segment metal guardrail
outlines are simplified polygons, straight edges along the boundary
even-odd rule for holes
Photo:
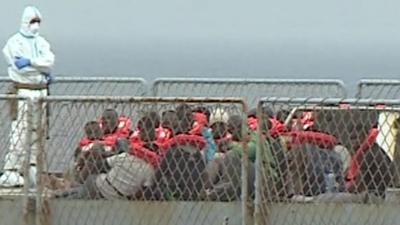
[[[398,79],[390,79],[392,80],[386,79],[363,79],[358,82],[357,88],[358,86],[356,97],[361,98],[372,98],[393,99],[400,99],[400,80]]]
[[[142,78],[118,77],[73,77],[59,76],[61,77],[56,77],[56,81],[50,85],[50,91],[51,95],[63,95],[84,96],[88,95],[97,96],[145,96],[147,92],[147,85],[146,81]],[[0,77],[0,93],[6,94],[9,87],[12,83],[11,79],[7,77]]]
[[[76,77],[58,76],[50,89],[52,95],[91,95],[130,96],[143,96],[147,95],[158,96],[168,96],[175,97],[179,96],[202,97],[210,96],[221,97],[245,97],[250,104],[254,105],[258,98],[267,96],[274,97],[302,97],[343,98],[350,97],[344,85],[343,81],[330,79],[234,79],[196,78],[162,78],[156,79],[150,87],[146,80],[142,78],[122,77]],[[356,98],[363,98],[396,99],[400,98],[400,80],[396,79],[361,79],[357,85],[357,89]],[[11,81],[7,76],[0,76],[0,94],[6,94]]]
[[[151,94],[154,96],[177,96],[200,97],[210,96],[221,97],[244,97],[249,105],[255,107],[256,103],[259,98],[267,96],[276,97],[330,97],[345,98],[347,94],[343,81],[339,80],[325,79],[226,79],[204,78],[159,78],[154,81]]]

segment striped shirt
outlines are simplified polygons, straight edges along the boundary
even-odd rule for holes
[[[103,196],[107,199],[124,198],[124,196],[132,196],[144,186],[151,186],[154,174],[154,169],[152,165],[137,157],[126,153],[122,153],[117,155],[107,158],[107,161],[111,168],[111,170],[106,174],[100,174],[96,180],[96,184]]]

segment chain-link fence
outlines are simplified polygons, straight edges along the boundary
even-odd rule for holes
[[[134,98],[106,97],[68,97],[54,96],[40,100],[41,105],[49,105],[52,111],[47,129],[39,129],[43,150],[38,157],[38,173],[42,175],[38,185],[38,216],[42,223],[57,224],[236,224],[241,224],[250,219],[250,195],[255,190],[248,182],[247,149],[244,117],[247,111],[245,103],[239,99]],[[46,139],[45,130],[48,130],[49,139]]]
[[[63,95],[86,96],[145,96],[147,92],[147,85],[145,80],[141,78],[115,77],[61,77],[56,77],[56,81],[49,86],[50,95]],[[9,93],[11,87],[13,83],[8,77],[0,77],[0,93],[4,94]]]
[[[2,143],[2,147],[0,153],[0,165],[3,169],[5,160],[6,154],[11,146],[11,142],[10,138],[11,134],[11,120],[12,122],[11,108],[12,102],[14,106],[17,101],[16,101],[10,96],[3,96],[0,100],[0,106],[3,110],[0,111],[1,124],[0,143]]]
[[[0,94],[6,95],[5,94],[9,93],[12,82],[10,78],[5,76],[0,76]]]
[[[400,80],[389,80],[369,79],[359,80],[358,85],[357,96],[355,97],[362,98],[368,98],[389,99],[400,99]]]
[[[400,120],[400,101],[347,100],[333,99],[292,99],[266,98],[259,102],[258,106],[257,123],[259,139],[256,166],[256,185],[255,216],[256,224],[268,224],[272,225],[283,224],[341,224],[345,225],[354,224],[398,224],[399,214],[392,208],[398,208],[400,203],[399,192],[400,134],[399,130]]]
[[[270,96],[277,97],[333,97],[342,98],[346,97],[346,91],[343,82],[339,80],[335,80],[299,79],[300,80],[292,79],[215,79],[201,78],[197,79],[193,78],[162,78],[157,80],[153,83],[152,92],[153,96],[180,96],[203,97],[207,96],[230,97],[244,97],[251,106],[255,107],[257,102],[260,97]]]
[[[2,224],[28,224],[33,213],[28,209],[32,204],[32,193],[34,192],[31,188],[31,179],[29,167],[31,160],[30,156],[32,151],[33,141],[32,131],[37,127],[33,113],[33,102],[28,99],[18,98],[11,95],[0,95],[0,106],[3,110],[0,113],[1,124],[0,141],[2,145],[0,152],[0,167],[6,169],[0,173],[0,215],[2,219]]]
[[[0,153],[0,167],[9,170],[16,171],[20,173],[24,173],[24,164],[28,156],[26,153],[27,145],[31,146],[32,140],[31,142],[32,137],[29,133],[31,129],[31,119],[29,119],[31,113],[30,104],[28,104],[28,100],[9,95],[0,95],[0,107],[3,109],[0,114],[1,124],[0,142],[3,144]],[[9,174],[5,173],[1,174],[5,176],[0,177],[0,185],[5,184],[6,187],[8,183]],[[19,185],[17,186],[22,186],[23,180],[17,178]],[[10,189],[7,191],[20,191],[20,189]],[[10,180],[15,180],[14,176],[10,176]]]

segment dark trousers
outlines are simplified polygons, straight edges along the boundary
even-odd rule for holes
[[[88,176],[84,183],[80,185],[77,187],[72,188],[55,197],[59,197],[71,199],[99,199],[103,198],[103,197],[98,187],[97,188],[96,181],[97,175],[92,175]]]

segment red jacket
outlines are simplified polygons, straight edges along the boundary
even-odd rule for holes
[[[172,131],[169,130],[169,129],[159,126],[161,127],[159,127],[155,129],[156,135],[156,142],[158,145],[162,145],[162,144],[167,142],[168,140],[172,138]]]
[[[112,148],[115,144],[118,138],[128,138],[131,124],[131,121],[129,117],[124,116],[120,116],[118,126],[114,133],[105,135],[99,140],[91,140],[86,137],[82,137],[79,142],[79,146],[82,147],[87,146],[95,142],[99,142],[103,144]],[[101,127],[101,119],[98,120],[98,121]]]
[[[101,142],[103,140],[92,140],[88,138],[85,136],[86,137],[82,137],[79,142],[79,146],[82,147],[86,146],[93,143],[97,141]]]
[[[291,143],[289,143],[293,145],[306,144],[311,144],[316,145],[320,147],[330,149],[334,148],[335,145],[337,145],[337,138],[331,135],[319,132],[309,131],[292,131],[284,134],[286,136],[292,137],[291,138]]]
[[[308,111],[304,112],[303,112],[300,118],[296,118],[292,119],[292,128],[293,130],[297,130],[299,125],[301,126],[300,130],[306,130],[313,126],[314,124],[314,112]]]
[[[287,130],[284,124],[282,123],[278,120],[274,118],[269,118],[269,120],[271,123],[271,127],[269,131],[271,136],[274,137],[275,137],[286,132]],[[250,130],[255,131],[257,130],[258,123],[258,119],[254,117],[248,117],[247,122],[248,126]]]
[[[216,144],[218,144],[225,141],[231,141],[232,139],[232,134],[228,132],[227,132],[224,137],[220,138],[221,139],[216,139],[214,140]]]
[[[103,140],[105,139],[100,139],[92,140],[86,137],[82,137],[79,142],[79,146],[81,147],[83,151],[85,151],[92,147],[92,144],[96,142],[100,143],[105,145],[105,150],[107,151],[111,151],[115,143],[113,142]]]
[[[347,181],[346,185],[348,188],[352,186],[355,179],[359,172],[359,166],[360,168],[359,162],[362,157],[366,151],[367,151],[372,147],[375,142],[379,132],[378,128],[375,128],[371,129],[368,135],[368,136],[358,148],[355,153],[352,157],[350,163],[348,172],[346,177]]]
[[[189,134],[196,135],[202,135],[202,130],[208,123],[206,115],[203,113],[196,112],[192,114],[193,116],[194,122],[192,126],[192,128],[189,132]]]
[[[116,142],[118,138],[129,138],[130,132],[131,123],[132,123],[130,118],[122,115],[118,118],[119,120],[118,125],[116,129],[112,134],[108,134],[104,135],[103,139],[107,145],[114,145]]]
[[[123,137],[128,138],[130,133],[130,128],[132,124],[132,122],[130,118],[126,116],[122,115],[118,117],[118,124],[116,129],[112,135],[116,135],[120,137]],[[98,121],[100,125],[101,128],[102,126],[102,122],[101,124],[102,119],[101,117]],[[107,134],[110,135],[112,134]]]
[[[155,129],[156,135],[156,141],[155,141],[157,145],[160,145],[164,143],[169,140],[172,136],[172,132],[169,129],[161,127],[159,127]],[[142,143],[142,140],[140,139],[139,132],[140,132],[139,129],[135,129],[129,138],[130,142],[133,143]]]
[[[141,159],[142,159],[155,167],[158,166],[161,160],[161,156],[155,152],[143,146],[142,143],[131,143],[131,147],[129,153],[129,154],[134,155]]]
[[[250,117],[248,117],[247,120],[247,124],[250,130],[255,131],[257,130],[258,121],[257,118],[256,118],[252,116]]]
[[[124,135],[121,135],[117,133],[112,133],[114,134],[107,134],[103,136],[103,139],[105,144],[110,146],[114,146],[116,142],[118,139],[119,138],[128,138]]]
[[[187,134],[180,134],[170,139],[166,142],[161,145],[160,148],[162,152],[164,152],[173,147],[177,145],[189,145],[197,148],[200,150],[201,150],[205,147],[206,143],[206,141],[202,136]]]
[[[278,120],[274,118],[270,118],[269,120],[270,120],[272,126],[270,130],[269,129],[271,137],[275,137],[286,132],[287,130],[286,126]]]
[[[303,126],[303,129],[306,130],[314,125],[314,116],[315,116],[314,112],[303,112],[302,119],[301,117],[301,122]]]
[[[129,141],[132,143],[140,143],[143,141],[140,139],[139,132],[140,132],[138,128],[136,128],[132,133],[129,138]]]
[[[132,123],[130,118],[126,116],[121,115],[118,119],[118,125],[115,131],[111,134],[107,134],[103,136],[104,143],[107,145],[113,146],[116,142],[118,138],[129,138],[130,130],[131,123]],[[99,123],[101,127],[101,117]]]

